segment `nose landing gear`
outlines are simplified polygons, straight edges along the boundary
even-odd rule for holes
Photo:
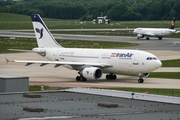
[[[138,83],[143,83],[144,81],[144,80],[141,75],[139,79],[138,78]]]

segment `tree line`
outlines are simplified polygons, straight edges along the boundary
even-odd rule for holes
[[[180,18],[180,0],[21,0],[19,1],[8,0],[4,1],[0,1],[0,12],[14,13],[27,15],[34,14],[34,13],[39,14],[44,17],[60,19],[73,19],[88,20],[90,21],[95,18],[102,15],[106,16],[110,19],[117,21],[142,20],[168,20],[175,16],[176,18]]]

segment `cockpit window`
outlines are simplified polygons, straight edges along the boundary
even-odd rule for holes
[[[155,57],[147,57],[146,61],[147,60],[157,60],[157,58]]]

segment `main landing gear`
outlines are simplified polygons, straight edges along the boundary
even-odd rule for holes
[[[162,40],[162,37],[159,37],[159,40]]]
[[[82,76],[77,76],[76,79],[76,81],[87,81],[87,79]]]
[[[108,75],[107,73],[106,77],[107,81],[109,79],[113,79],[114,80],[118,77],[114,74],[112,73]]]
[[[88,80],[79,73],[81,72],[78,72],[79,76],[76,76],[76,81],[86,81]]]
[[[146,40],[149,40],[149,37],[146,37]]]

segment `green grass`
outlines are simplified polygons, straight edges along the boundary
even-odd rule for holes
[[[46,24],[49,29],[87,29],[91,28],[95,29],[100,28],[121,28],[133,28],[142,27],[161,28],[168,28],[170,24],[171,21],[170,20],[158,21],[114,21],[107,25],[105,24],[93,24],[91,21],[87,22],[83,22],[79,20],[65,20],[55,19],[43,18]],[[33,29],[32,26],[32,24],[30,16],[16,14],[4,13],[0,13],[0,29],[3,30],[23,29]],[[180,28],[180,20],[176,20],[176,27],[179,28]],[[127,32],[129,32],[128,30]],[[120,33],[119,35],[121,35]]]
[[[178,60],[168,60],[162,61],[162,67],[180,67],[180,59],[176,59]]]
[[[37,85],[32,85],[34,86],[29,86],[29,91],[41,91],[41,86]],[[43,86],[44,90],[49,90],[51,88],[48,86]]]
[[[139,45],[135,43],[121,42],[116,42],[100,41],[91,41],[75,40],[65,40],[61,39],[56,41],[62,45],[62,46],[72,48],[116,48],[125,47],[136,46]],[[0,49],[0,53],[6,53],[13,52],[8,50],[9,49],[16,49],[31,50],[33,48],[38,46],[36,40],[32,38],[12,38],[12,39],[5,37],[0,37],[0,45],[1,45]]]
[[[151,72],[149,76],[151,78],[164,78],[169,79],[167,78],[172,79],[179,79],[180,81],[180,72]]]
[[[150,94],[155,94],[162,95],[171,96],[180,97],[180,89],[164,89],[148,88],[100,88],[102,89],[117,90],[121,91],[136,92],[143,93],[148,92]],[[39,85],[33,85],[29,86],[29,91],[41,91],[41,86]],[[48,86],[43,86],[44,90],[61,90],[66,88],[60,88],[56,87],[56,88]]]
[[[0,17],[1,15],[0,19],[1,23],[3,21],[19,21],[17,22],[22,21],[29,21],[32,19],[28,16],[19,14],[5,13],[0,13]]]
[[[180,89],[162,89],[148,88],[106,88],[104,89],[117,90],[123,91],[136,92],[142,93],[149,92],[151,94],[155,94],[162,95],[171,96],[180,97]]]

